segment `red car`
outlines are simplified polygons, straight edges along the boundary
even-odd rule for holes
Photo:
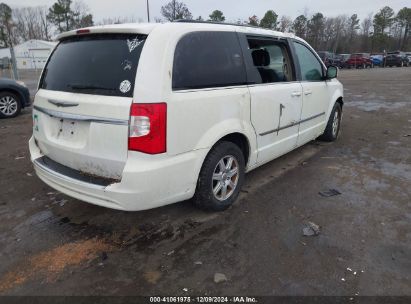
[[[368,67],[372,68],[374,67],[372,59],[370,58],[370,54],[366,53],[358,53],[356,54],[352,54],[350,58],[346,61],[345,65],[349,68],[364,68],[364,69]]]

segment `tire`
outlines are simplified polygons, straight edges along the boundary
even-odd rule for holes
[[[340,103],[337,102],[334,106],[325,130],[323,134],[319,137],[320,140],[330,142],[336,141],[338,137],[340,132],[341,127],[342,109]]]
[[[237,199],[244,181],[245,173],[245,163],[244,156],[240,148],[235,144],[230,142],[222,141],[212,148],[205,160],[199,175],[195,194],[192,202],[198,207],[205,210],[218,211],[223,211],[230,207]],[[230,158],[231,160],[231,166],[227,169]],[[231,173],[226,170],[230,169]]]
[[[1,92],[0,95],[0,117],[5,118],[12,118],[17,116],[21,111],[21,102],[20,98],[16,95],[12,93],[8,92]]]

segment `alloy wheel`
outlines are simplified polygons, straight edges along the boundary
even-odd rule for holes
[[[228,199],[234,193],[238,183],[239,179],[239,165],[237,159],[231,155],[227,155],[222,158],[217,164],[214,170],[212,178],[212,190],[215,198],[219,201],[224,201]]]
[[[0,113],[6,116],[11,116],[15,114],[17,112],[18,108],[18,104],[16,99],[11,96],[5,96],[1,98],[0,99]]]

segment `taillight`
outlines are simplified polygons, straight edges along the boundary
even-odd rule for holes
[[[166,153],[166,133],[167,103],[140,104],[138,103],[132,103],[130,111],[129,134],[128,144],[129,150],[152,154]]]

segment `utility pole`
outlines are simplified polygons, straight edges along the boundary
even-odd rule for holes
[[[147,18],[149,23],[150,23],[150,19],[149,4],[149,0],[146,0],[147,12]]]

